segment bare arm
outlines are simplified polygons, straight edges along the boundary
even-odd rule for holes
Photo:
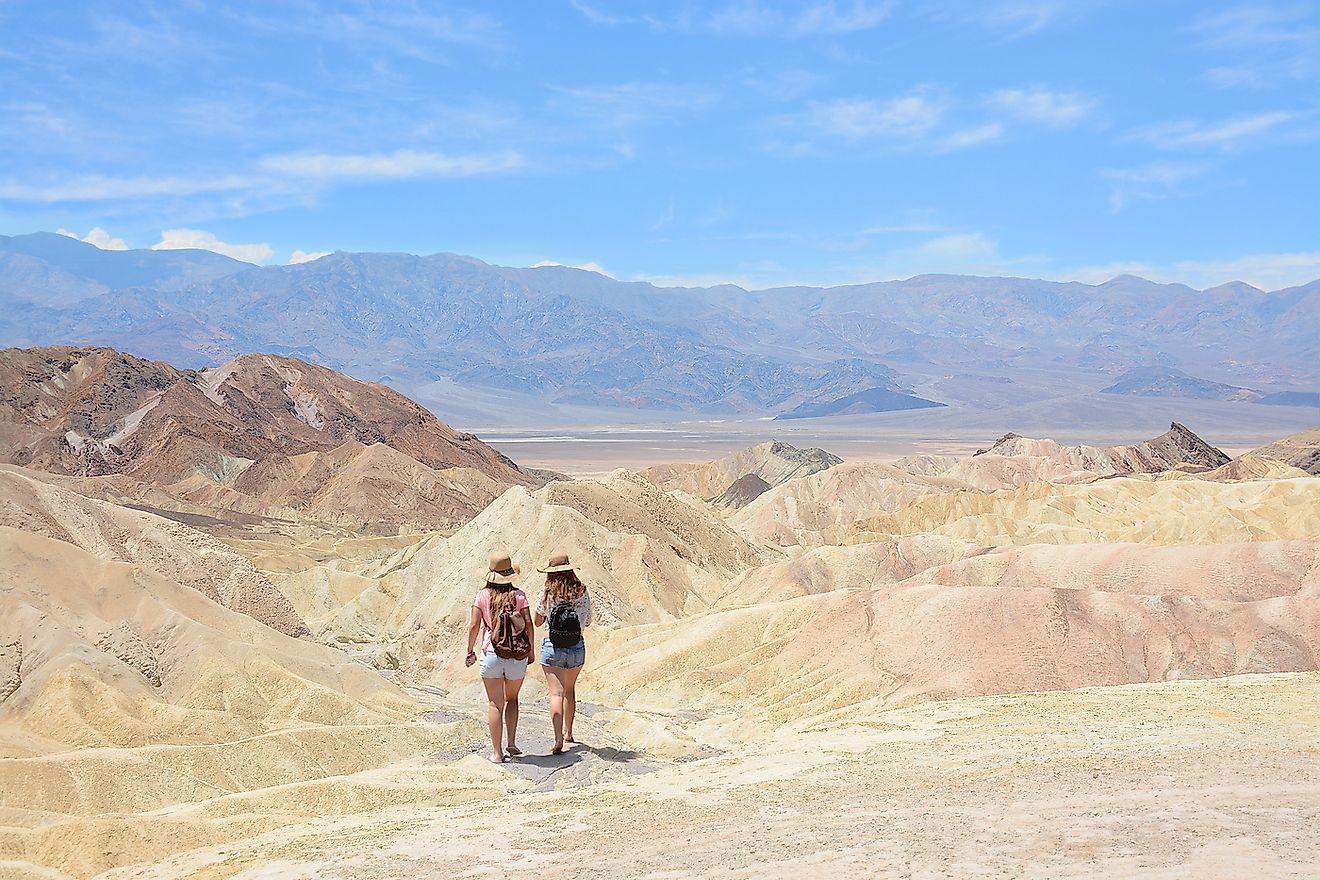
[[[528,661],[529,665],[535,664],[537,655],[537,644],[535,636],[535,625],[533,621],[531,610],[525,607],[523,611],[528,629],[529,641],[531,649],[529,654]]]
[[[467,656],[474,656],[476,642],[479,635],[483,621],[480,609],[474,605],[471,609],[470,623],[468,635]]]
[[[548,602],[548,590],[542,597],[537,607],[534,619],[535,625],[539,626],[544,624],[546,617],[545,613]]]

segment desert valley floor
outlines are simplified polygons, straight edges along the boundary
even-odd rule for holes
[[[1126,444],[1099,431],[1093,444],[988,433],[977,448],[919,445],[891,458],[767,432],[681,463],[672,455],[614,470],[531,468],[556,462],[453,430],[398,393],[292,359],[252,354],[199,373],[96,347],[0,351],[0,844],[0,878],[348,878],[528,876],[709,877],[1317,877],[1320,842],[1320,430],[1250,447],[1199,423]],[[594,598],[576,748],[551,756],[543,674],[533,665],[523,694],[522,757],[500,766],[485,761],[484,702],[475,672],[462,664],[468,610],[491,549],[510,550],[530,594],[541,584],[533,569],[560,548],[571,554]]]

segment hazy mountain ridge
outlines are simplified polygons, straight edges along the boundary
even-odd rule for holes
[[[60,307],[71,305],[114,289],[146,287],[162,291],[178,290],[191,284],[216,280],[253,265],[210,251],[197,249],[155,250],[105,250],[65,235],[49,233],[37,233],[23,236],[0,236],[0,272],[5,299],[29,297],[29,304]]]
[[[246,351],[270,351],[320,363],[412,393],[438,379],[506,395],[511,392],[555,404],[691,411],[775,413],[837,401],[873,388],[949,402],[947,376],[1051,371],[1083,391],[1098,392],[1134,363],[1159,363],[1218,380],[1291,387],[1319,382],[1320,341],[1312,326],[1320,308],[1320,282],[1268,293],[1240,283],[1200,291],[1123,275],[1103,284],[939,275],[824,289],[796,287],[751,291],[729,285],[712,288],[661,288],[564,267],[506,268],[455,255],[338,254],[295,266],[255,267],[231,261],[233,272],[166,291],[138,284],[93,295],[72,306],[53,296],[42,306],[31,305],[30,284],[0,267],[0,341],[26,345],[74,340],[108,344],[191,367],[215,365]],[[177,259],[171,252],[126,251],[144,260]],[[974,408],[988,406],[969,385],[960,402]],[[51,257],[50,272],[58,272],[62,258]]]

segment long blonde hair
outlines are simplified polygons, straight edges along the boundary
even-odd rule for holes
[[[516,587],[511,584],[488,584],[485,588],[490,591],[490,617],[492,626],[499,616],[507,610],[512,610],[516,608]]]
[[[574,602],[586,592],[585,586],[579,579],[573,570],[547,573],[545,591],[547,595],[555,604],[565,602],[570,603]]]

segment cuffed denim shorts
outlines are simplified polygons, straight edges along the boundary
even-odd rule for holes
[[[528,664],[527,659],[510,659],[500,658],[495,652],[483,652],[480,656],[480,674],[483,679],[494,679],[519,680],[525,677]]]
[[[548,636],[543,638],[540,655],[541,666],[569,669],[580,668],[585,664],[585,658],[586,648],[584,640],[580,640],[576,645],[566,648],[556,648]]]

